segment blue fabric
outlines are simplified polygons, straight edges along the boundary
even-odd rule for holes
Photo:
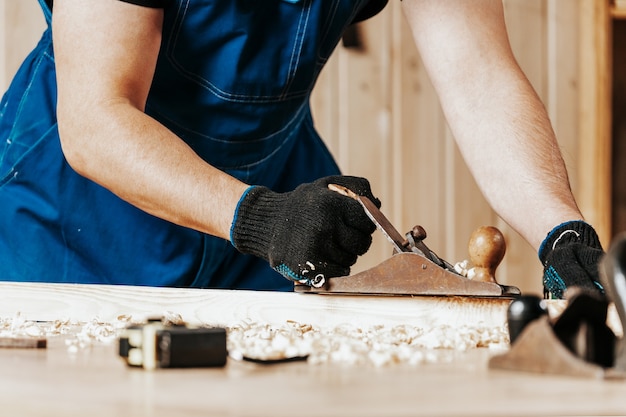
[[[309,95],[318,75],[345,28],[364,5],[365,0],[245,0],[175,0],[165,10],[163,42],[146,111],[178,135],[209,163],[247,183],[267,186],[277,191],[289,191],[301,183],[340,171],[314,129],[309,107]],[[271,269],[265,261],[238,253],[229,242],[160,220],[126,203],[107,190],[74,172],[63,158],[55,120],[56,86],[50,27],[17,73],[0,106],[0,280],[66,282],[279,290],[291,290],[293,284]],[[44,0],[39,0],[49,23],[51,14]]]

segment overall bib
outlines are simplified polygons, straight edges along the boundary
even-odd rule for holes
[[[301,183],[339,172],[338,167],[315,131],[309,109],[309,95],[319,73],[349,23],[366,4],[366,0],[174,0],[165,10],[162,46],[145,111],[175,133],[210,164],[247,183],[265,185],[278,192],[291,190]],[[24,62],[0,104],[0,280],[91,283],[272,290],[292,290],[292,283],[271,269],[264,260],[236,252],[230,242],[164,221],[134,207],[100,186],[74,172],[63,157],[56,124],[56,86],[51,34],[51,10],[40,0],[48,25],[39,43]]]

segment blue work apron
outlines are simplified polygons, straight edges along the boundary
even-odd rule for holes
[[[145,111],[184,140],[208,163],[249,184],[262,184],[280,192],[294,189],[298,184],[340,171],[314,129],[309,106],[309,96],[315,80],[346,26],[368,1],[359,0],[175,0],[165,10],[162,46]],[[140,210],[72,170],[63,157],[56,124],[56,84],[50,25],[51,13],[44,0],[39,0],[49,25],[39,43],[23,63],[0,105],[0,280],[62,282],[273,290],[292,290],[292,284],[270,268],[265,261],[236,252],[230,242],[164,221]]]

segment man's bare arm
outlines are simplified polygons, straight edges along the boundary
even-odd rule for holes
[[[441,100],[442,107],[461,152],[483,193],[496,212],[537,249],[548,232],[556,225],[569,220],[582,219],[571,192],[565,166],[545,108],[517,63],[510,48],[504,20],[503,7],[500,0],[403,0],[403,7],[425,65]]]
[[[58,86],[58,123],[63,151],[69,163],[76,171],[107,188],[125,200],[147,212],[172,222],[227,239],[236,205],[247,186],[204,162],[181,139],[143,112],[153,76],[160,45],[163,10],[141,7],[114,0],[54,0],[53,33]]]

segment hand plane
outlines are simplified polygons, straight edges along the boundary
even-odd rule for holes
[[[506,248],[504,237],[499,230],[493,227],[481,227],[471,235],[469,245],[470,259],[474,265],[474,276],[470,279],[456,271],[453,265],[441,258],[424,243],[427,234],[423,227],[417,226],[403,236],[391,223],[371,200],[339,185],[330,184],[328,188],[358,201],[379,231],[385,235],[393,247],[393,252],[390,258],[367,270],[345,277],[328,278],[318,287],[296,284],[294,291],[304,293],[382,295],[410,295],[497,297],[515,298],[520,295],[520,290],[516,287],[497,284],[495,277],[495,270],[503,258]]]

